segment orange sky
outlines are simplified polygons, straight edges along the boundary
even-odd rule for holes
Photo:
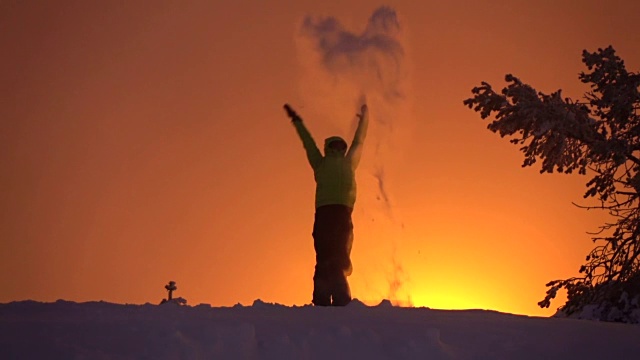
[[[360,31],[379,3],[367,1],[240,1],[149,1],[88,3],[80,1],[0,2],[0,100],[0,188],[0,303],[16,300],[102,300],[121,303],[160,302],[168,280],[178,281],[177,293],[192,304],[207,303],[217,306],[251,303],[255,299],[292,305],[310,303],[314,257],[312,235],[314,182],[301,145],[281,106],[287,101],[297,107],[318,142],[337,131],[348,139],[353,112],[325,108],[326,104],[343,100],[312,95],[314,86],[301,68],[303,57],[296,45],[296,26],[306,14],[335,16],[354,31]],[[507,1],[404,1],[387,1],[399,14],[404,29],[410,82],[406,109],[398,114],[396,140],[383,154],[393,219],[375,198],[373,146],[365,147],[358,179],[361,188],[354,213],[355,235],[351,287],[354,296],[370,303],[389,297],[435,308],[480,308],[534,315],[550,315],[563,301],[554,302],[551,309],[539,309],[536,304],[544,296],[546,281],[575,275],[592,244],[586,231],[595,230],[605,217],[570,205],[582,198],[587,177],[539,174],[537,168],[521,169],[522,157],[515,146],[486,130],[486,122],[461,103],[482,80],[501,88],[505,73],[512,73],[545,93],[563,87],[565,96],[579,97],[584,89],[576,78],[582,67],[580,51],[613,45],[632,72],[640,69],[640,3],[633,1]],[[373,138],[382,131],[373,121],[371,131]]]

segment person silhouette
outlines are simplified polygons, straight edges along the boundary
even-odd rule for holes
[[[346,306],[352,299],[347,277],[351,275],[353,269],[350,257],[353,240],[352,212],[356,199],[356,188],[355,171],[359,164],[368,127],[368,108],[366,104],[362,105],[360,113],[355,115],[360,119],[352,142],[349,147],[345,140],[338,136],[331,136],[325,140],[323,156],[301,118],[289,105],[285,104],[284,109],[291,120],[301,140],[309,162],[313,170],[316,184],[315,201],[315,216],[312,234],[316,256],[316,264],[313,278],[314,282],[312,303],[317,306]]]

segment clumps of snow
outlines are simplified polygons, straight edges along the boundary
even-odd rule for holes
[[[384,299],[376,306],[382,308],[386,308],[393,307],[393,305],[390,300],[386,299]]]
[[[253,302],[252,307],[257,308],[266,308],[281,307],[285,307],[284,305],[276,303],[271,303],[265,302],[259,299],[257,299]]]
[[[169,300],[166,300],[166,299],[161,302],[161,305],[167,304],[180,305],[185,305],[187,304],[187,300],[181,297],[176,297],[178,298],[173,298]]]
[[[617,302],[604,302],[600,304],[592,304],[584,306],[582,310],[568,315],[560,309],[553,317],[567,317],[577,319],[591,320],[613,322],[619,322],[633,324],[640,324],[640,295],[630,298],[627,292],[623,292]]]

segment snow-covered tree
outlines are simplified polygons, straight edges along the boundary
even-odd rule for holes
[[[627,71],[624,62],[610,46],[593,52],[583,51],[582,57],[588,71],[579,73],[579,79],[591,88],[579,102],[561,96],[561,89],[548,95],[540,92],[511,75],[506,76],[507,86],[497,94],[486,81],[472,90],[474,96],[464,101],[465,105],[480,113],[483,119],[493,117],[487,128],[503,137],[509,137],[511,143],[519,145],[524,155],[523,168],[541,161],[541,173],[576,173],[589,176],[584,197],[599,200],[592,206],[580,206],[589,209],[598,208],[609,212],[612,220],[602,225],[596,233],[591,234],[595,246],[579,270],[579,276],[549,282],[547,294],[539,305],[547,308],[559,289],[565,288],[568,292],[568,301],[561,309],[566,315],[582,311],[586,305],[603,305],[617,307],[621,296],[626,298],[640,296],[640,117],[640,74]]]

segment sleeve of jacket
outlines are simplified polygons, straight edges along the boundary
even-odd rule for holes
[[[363,117],[360,118],[352,143],[347,154],[347,156],[351,161],[353,168],[356,168],[359,164],[362,153],[362,149],[364,141],[366,137],[367,132],[369,123],[368,112],[366,112]]]
[[[311,166],[314,170],[319,166],[322,160],[322,155],[309,131],[307,129],[301,120],[297,120],[292,122],[303,144],[309,162]]]

